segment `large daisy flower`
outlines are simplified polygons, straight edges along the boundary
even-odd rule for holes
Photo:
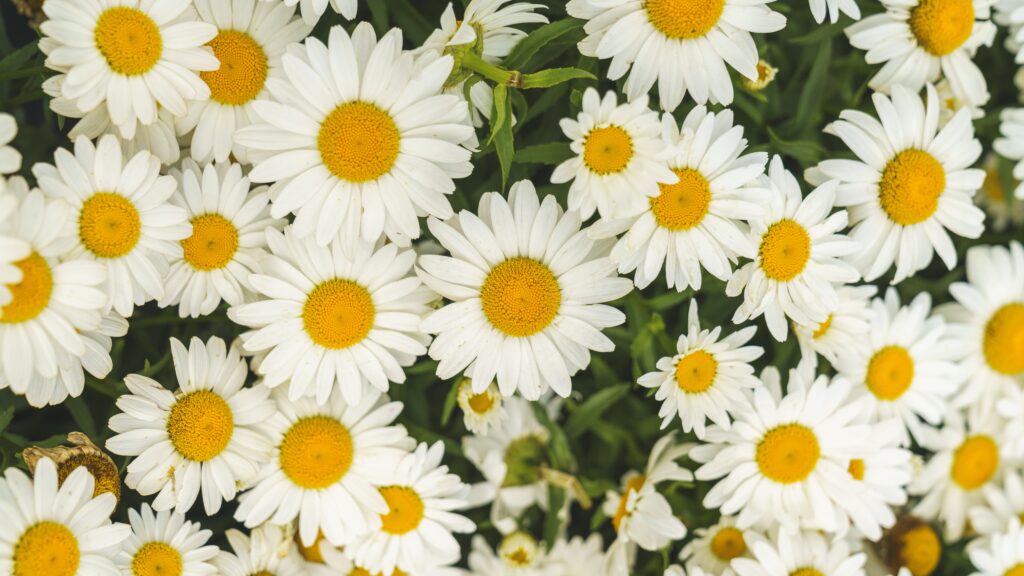
[[[1024,530],[1019,519],[1014,519],[1010,525],[1005,531],[993,536],[987,546],[978,546],[970,548],[968,552],[971,561],[978,570],[970,576],[1015,576],[1024,570]]]
[[[12,115],[5,113],[0,113],[0,177],[5,174],[10,174],[18,171],[21,167],[22,157],[19,151],[9,144],[16,138],[18,130],[17,122]]]
[[[507,200],[497,192],[482,195],[477,216],[466,210],[447,222],[429,219],[430,231],[453,256],[421,256],[417,271],[426,284],[453,302],[428,316],[421,326],[424,331],[438,334],[430,348],[430,356],[439,361],[437,376],[448,379],[463,371],[472,379],[474,392],[483,392],[495,378],[502,395],[509,396],[518,390],[525,398],[536,399],[549,388],[565,398],[571,391],[571,377],[590,363],[590,351],[609,352],[615,345],[600,330],[623,323],[626,317],[618,310],[603,303],[627,295],[633,283],[615,275],[615,265],[607,256],[609,242],[590,239],[576,211],[563,212],[553,196],[546,196],[542,204],[531,181],[513,184]]]
[[[165,291],[163,281],[170,258],[182,255],[180,241],[190,236],[191,229],[185,210],[170,204],[169,200],[176,188],[174,177],[160,175],[160,162],[145,150],[126,160],[116,137],[107,134],[95,145],[83,136],[75,140],[74,153],[62,148],[55,152],[55,165],[40,163],[32,167],[40,188],[48,196],[65,200],[73,208],[71,221],[77,225],[77,240],[67,258],[97,260],[107,269],[104,289],[108,295],[107,309],[111,308],[122,316],[130,316],[134,307],[161,297]]]
[[[784,529],[779,529],[772,540],[759,538],[750,545],[755,558],[738,558],[731,565],[737,576],[809,576],[825,574],[832,576],[864,576],[865,553],[852,553],[848,544],[841,539],[831,540],[821,533],[806,531],[792,533]]]
[[[142,576],[172,574],[183,576],[212,576],[218,572],[216,568],[210,561],[220,553],[216,546],[207,544],[213,532],[201,528],[198,522],[187,521],[185,515],[169,511],[154,512],[145,502],[139,510],[129,509],[128,514],[132,532],[116,560],[122,576]]]
[[[339,234],[352,240],[359,234],[364,241],[374,242],[383,234],[404,245],[420,235],[418,216],[426,215],[447,218],[453,213],[446,196],[455,190],[453,179],[467,176],[472,170],[469,150],[461,146],[474,134],[466,106],[455,96],[441,93],[454,61],[447,55],[418,68],[412,53],[402,50],[402,32],[394,28],[378,41],[371,25],[359,23],[351,37],[341,26],[331,29],[327,46],[313,37],[283,56],[279,74],[266,83],[271,99],[250,104],[259,122],[236,132],[236,142],[248,147],[254,166],[249,178],[256,183],[278,181],[272,192],[274,217],[294,212],[296,229],[302,236],[314,236],[322,246]]]
[[[755,259],[738,269],[726,285],[726,295],[731,296],[743,295],[743,301],[737,308],[732,320],[737,323],[763,315],[770,333],[776,340],[785,341],[788,332],[787,317],[797,324],[807,326],[819,326],[838,305],[835,284],[855,282],[860,276],[851,266],[838,258],[857,252],[858,244],[840,233],[847,225],[847,211],[831,213],[836,197],[836,182],[826,182],[804,197],[794,176],[785,169],[779,156],[775,156],[770,163],[768,174],[760,179],[770,192],[761,215],[750,221],[750,237],[758,247]]]
[[[836,205],[849,207],[853,238],[863,246],[850,260],[868,281],[877,279],[896,263],[895,282],[899,282],[927,266],[936,252],[950,270],[957,264],[957,254],[947,230],[968,238],[977,238],[983,230],[984,213],[972,203],[971,198],[984,182],[984,171],[970,168],[980,156],[982,149],[974,134],[970,113],[961,109],[943,129],[938,130],[939,100],[934,87],[928,85],[924,102],[917,94],[902,86],[894,86],[892,98],[876,93],[873,100],[880,121],[859,111],[845,110],[825,131],[842,139],[859,160],[826,160],[805,174],[809,182],[819,183],[832,179],[840,181],[836,196]]]
[[[747,144],[742,126],[733,126],[733,113],[728,109],[715,114],[698,105],[688,113],[681,127],[669,113],[662,116],[662,138],[670,148],[667,167],[679,178],[675,184],[659,183],[659,195],[648,199],[643,212],[637,218],[599,221],[593,228],[592,236],[600,238],[625,233],[612,250],[611,257],[618,263],[620,273],[635,272],[634,281],[639,288],[646,288],[665,267],[668,285],[680,291],[691,287],[698,291],[702,284],[702,268],[720,280],[727,281],[738,256],[754,259],[756,247],[746,233],[745,221],[754,218],[763,212],[762,204],[768,193],[757,184],[769,157],[764,153],[743,154]]]
[[[714,525],[695,529],[693,538],[681,550],[679,558],[685,561],[687,568],[691,570],[702,569],[716,575],[725,576],[736,576],[731,567],[731,560],[738,558],[751,558],[749,543],[753,533],[750,529],[742,529],[736,526],[735,517],[723,516]]]
[[[840,354],[849,354],[855,348],[864,346],[864,336],[868,334],[872,313],[869,303],[878,290],[874,285],[850,286],[843,285],[836,288],[838,303],[828,316],[825,321],[815,326],[794,325],[793,329],[801,349],[802,361],[813,367],[817,367],[818,354],[834,365]]]
[[[302,558],[296,545],[293,541],[290,527],[280,526],[268,523],[254,529],[247,535],[238,530],[232,529],[225,531],[225,536],[232,551],[222,550],[212,561],[221,576],[308,576]]]
[[[994,141],[993,146],[997,153],[1008,159],[1016,161],[1013,171],[1013,176],[1018,182],[1014,194],[1017,199],[1024,200],[1024,108],[1012,108],[1001,111],[1000,136]]]

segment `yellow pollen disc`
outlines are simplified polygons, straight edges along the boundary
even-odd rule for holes
[[[865,462],[861,459],[852,459],[848,466],[848,472],[853,478],[859,481],[863,480],[865,472]]]
[[[613,125],[592,130],[587,136],[584,142],[584,163],[592,172],[602,175],[607,175],[623,171],[627,167],[634,154],[632,139],[628,133],[621,127]]]
[[[388,513],[381,516],[383,531],[393,535],[401,535],[413,531],[418,527],[424,516],[424,504],[418,493],[413,488],[402,486],[389,486],[378,489],[390,508]]]
[[[739,529],[729,526],[721,529],[713,536],[710,546],[712,553],[721,561],[728,562],[746,553],[747,548],[743,534]]]
[[[351,280],[333,279],[321,283],[309,294],[303,309],[303,319],[305,330],[314,343],[325,348],[334,349],[344,349],[360,342],[368,335],[374,325],[375,307],[370,293],[361,285]]]
[[[14,298],[0,310],[0,324],[12,324],[24,322],[34,319],[47,308],[53,289],[53,279],[51,270],[46,260],[34,252],[26,258],[14,264],[22,271],[22,280],[17,284],[6,285]]]
[[[986,176],[983,185],[983,190],[989,199],[997,203],[1004,203],[1006,200],[1006,194],[997,170],[992,167],[986,171]]]
[[[305,546],[302,542],[298,531],[295,531],[294,540],[300,553],[306,561],[316,563],[325,563],[323,556],[320,550],[320,544],[324,537],[323,532],[318,532],[317,536],[313,544],[309,546]]]
[[[117,6],[108,9],[101,14],[97,21],[94,31],[94,39],[96,47],[104,57],[112,70],[120,74],[128,76],[142,75],[151,70],[160,59],[163,47],[161,31],[153,20],[146,14],[138,9],[121,6]]]
[[[660,183],[660,195],[650,199],[651,209],[659,226],[673,231],[681,231],[690,229],[698,225],[708,213],[711,199],[710,184],[702,174],[696,170],[687,168],[674,171],[679,178],[679,183],[669,185]]]
[[[1003,306],[995,312],[986,324],[984,331],[983,351],[988,364],[994,371],[1011,376],[1024,372],[1024,303],[1012,303]]]
[[[339,179],[355,183],[374,181],[390,171],[399,154],[401,135],[392,117],[385,111],[373,104],[360,101],[355,101],[340,105],[323,120],[318,136],[318,148],[325,166]]]
[[[200,72],[200,77],[210,88],[212,100],[227,105],[242,105],[256,98],[262,90],[268,73],[268,61],[263,49],[248,33],[232,30],[222,30],[209,44],[220,63],[220,69],[213,71]]]
[[[275,574],[269,571],[265,570],[260,570],[262,571],[257,572],[251,576],[276,576]]]
[[[524,532],[514,532],[503,539],[498,548],[498,555],[510,566],[519,568],[532,566],[539,550],[537,541],[530,535]]]
[[[669,38],[678,39],[694,39],[706,35],[719,21],[724,12],[725,0],[647,0],[644,4],[650,22],[656,29]]]
[[[973,0],[920,0],[917,6],[912,10],[909,21],[911,31],[923,49],[934,56],[944,56],[950,54],[964,44],[970,38],[975,22],[975,15]]]
[[[646,480],[645,475],[636,475],[628,480],[622,495],[620,498],[619,504],[615,514],[612,519],[613,526],[617,532],[623,520],[631,514],[628,508],[629,497],[632,492],[639,492]]]
[[[80,553],[76,537],[65,525],[44,520],[28,528],[16,542],[13,552],[13,576],[74,576],[79,568]]]
[[[967,491],[978,489],[991,479],[996,472],[999,464],[999,448],[993,439],[985,435],[975,435],[967,438],[955,451],[951,470],[951,478],[962,488]]]
[[[928,524],[920,524],[902,534],[899,556],[900,564],[908,568],[913,576],[928,576],[935,570],[940,561],[942,544],[936,532]]]
[[[1024,562],[1015,565],[1009,569],[1004,573],[1004,576],[1024,576]]]
[[[706,391],[714,384],[718,368],[718,363],[714,356],[703,350],[697,350],[685,356],[676,364],[675,379],[679,388],[687,393],[701,393]]]
[[[350,468],[354,458],[354,447],[350,431],[336,419],[326,416],[310,416],[297,421],[285,434],[280,449],[280,464],[283,472],[297,485],[305,489],[314,490],[326,488],[341,480]]]
[[[824,574],[818,570],[812,567],[805,567],[796,570],[791,573],[790,576],[824,576]]]
[[[209,271],[223,268],[231,262],[239,246],[238,231],[232,222],[218,214],[207,214],[194,218],[191,222],[193,229],[192,236],[181,241],[185,259],[193,268],[203,271]]]
[[[121,482],[119,472],[114,462],[104,455],[92,454],[84,454],[66,459],[57,465],[58,481],[61,485],[71,473],[80,466],[84,466],[94,478],[94,488],[93,497],[106,493],[111,493],[119,500],[121,491]]]
[[[468,403],[473,412],[480,414],[484,414],[488,412],[494,404],[494,399],[489,393],[485,392],[483,393],[474,395],[469,398]]]
[[[180,576],[183,572],[183,561],[182,556],[178,550],[164,542],[149,542],[140,547],[132,559],[132,576]]]
[[[525,257],[515,257],[500,263],[491,270],[482,287],[481,298],[483,311],[492,325],[507,335],[517,337],[527,337],[542,331],[555,319],[561,304],[561,289],[555,276],[544,263]]]
[[[93,195],[83,203],[79,218],[79,233],[82,244],[94,255],[101,258],[118,258],[126,255],[137,245],[141,232],[141,219],[135,206],[126,198],[118,194],[102,192]]]
[[[171,442],[176,450],[184,457],[197,462],[205,462],[219,455],[227,446],[232,436],[234,428],[233,414],[229,405],[220,395],[208,390],[201,390],[181,396],[172,407],[167,420],[167,429]]]
[[[912,383],[915,371],[914,362],[906,349],[898,345],[890,345],[879,350],[872,357],[869,363],[866,376],[866,384],[870,391],[880,400],[891,401],[898,399],[908,390]]]
[[[789,484],[803,481],[813,472],[820,457],[820,446],[816,436],[812,430],[800,424],[789,424],[778,426],[768,431],[756,446],[756,460],[761,472],[768,478],[778,483]]]
[[[879,185],[879,195],[880,205],[891,221],[904,226],[921,223],[931,217],[938,208],[938,202],[946,187],[946,175],[943,166],[929,153],[916,149],[907,149],[896,155],[884,168]]]
[[[825,321],[819,325],[812,335],[813,338],[816,339],[820,338],[826,334],[830,328],[834,318],[834,314],[829,314]]]
[[[770,226],[763,236],[759,249],[759,254],[763,271],[767,278],[782,282],[789,281],[797,277],[804,269],[810,258],[811,248],[811,239],[805,228],[793,220],[783,219]]]

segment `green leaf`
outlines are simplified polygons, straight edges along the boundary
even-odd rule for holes
[[[498,157],[501,170],[502,182],[502,191],[507,188],[509,175],[515,153],[514,136],[510,119],[512,115],[511,102],[507,95],[507,87],[500,85],[495,88],[495,115],[500,110],[505,111],[502,115],[505,120],[497,131],[492,131],[492,137]],[[499,106],[499,94],[501,106]]]
[[[6,73],[20,69],[27,62],[34,56],[39,54],[37,41],[33,41],[9,54],[0,61],[0,73]]]
[[[490,137],[487,144],[491,144],[500,130],[505,126],[506,122],[510,120],[508,96],[508,86],[501,84],[494,86],[493,93],[493,106]]]
[[[532,402],[531,406],[539,423],[549,431],[549,457],[552,467],[557,470],[571,472],[574,467],[575,461],[565,433],[549,416],[545,407],[542,403]]]
[[[566,503],[566,490],[558,486],[548,484],[548,509],[544,521],[544,540],[546,548],[550,550],[561,532],[562,520],[560,516]]]
[[[458,398],[458,391],[460,387],[459,379],[455,379],[452,383],[445,399],[443,409],[441,422],[442,426],[447,426],[452,414]]]
[[[567,18],[544,25],[519,41],[503,62],[504,67],[514,70],[526,67],[532,57],[542,48],[561,36],[582,28],[585,23],[581,20]]]
[[[823,147],[816,142],[808,141],[786,141],[779,138],[772,128],[768,126],[767,130],[772,144],[777,151],[782,154],[793,158],[799,161],[806,167],[816,165],[827,153]]]
[[[83,398],[81,397],[68,397],[64,404],[73,419],[81,431],[91,438],[99,438],[98,432],[94,418]]]
[[[12,420],[14,415],[14,407],[12,404],[0,413],[0,433],[3,433]]]
[[[566,436],[571,439],[575,439],[595,424],[603,413],[621,399],[630,389],[630,384],[622,384],[603,389],[592,395],[575,410],[570,414],[564,429]]]
[[[799,99],[795,118],[793,122],[795,129],[794,134],[803,134],[808,128],[816,113],[820,110],[822,100],[826,91],[832,55],[832,43],[830,39],[819,46],[809,75],[804,85]]]
[[[525,89],[548,88],[577,79],[581,79],[596,80],[596,76],[585,70],[573,67],[555,68],[524,75],[522,87]]]
[[[534,164],[557,165],[572,157],[573,153],[567,144],[563,143],[548,143],[544,144],[538,144],[524,147],[516,151],[514,162],[518,164]]]
[[[829,24],[815,27],[813,31],[805,35],[790,39],[788,43],[799,45],[814,45],[833,38],[842,33],[847,24],[845,22],[839,23]]]

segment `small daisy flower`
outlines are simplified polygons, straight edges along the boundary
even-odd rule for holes
[[[738,576],[816,576],[826,574],[833,576],[864,576],[865,555],[861,553],[852,554],[847,543],[841,539],[834,540],[826,538],[823,534],[807,531],[791,533],[784,529],[779,529],[774,539],[759,538],[750,545],[755,558],[739,558],[732,562],[732,568]]]
[[[982,536],[989,537],[995,534],[1006,531],[1010,526],[1013,520],[1024,520],[1024,481],[1021,470],[1011,469],[1006,472],[1002,486],[992,483],[985,485],[982,490],[985,499],[984,503],[971,507],[968,511],[968,516],[972,529]]]
[[[713,526],[694,529],[694,538],[684,546],[679,557],[691,571],[702,569],[712,574],[723,576],[736,576],[731,567],[731,560],[738,558],[751,558],[749,543],[751,531],[737,527],[734,517],[723,516]]]
[[[591,236],[602,239],[626,232],[611,251],[611,256],[619,265],[620,273],[635,272],[634,281],[638,288],[646,288],[665,268],[668,285],[680,291],[691,287],[698,291],[702,284],[702,268],[720,280],[727,281],[738,256],[754,259],[757,249],[746,233],[745,221],[761,215],[768,192],[758,185],[758,178],[764,171],[768,158],[766,153],[743,154],[747,144],[742,126],[734,126],[732,111],[710,112],[703,106],[696,106],[686,117],[681,127],[669,113],[662,116],[662,137],[668,147],[668,167],[679,180],[673,184],[659,184],[659,195],[647,199],[648,204],[638,217],[614,220],[603,219],[594,225]]]
[[[819,326],[838,305],[835,284],[850,283],[859,279],[858,273],[848,264],[838,258],[854,253],[858,248],[858,243],[839,233],[847,226],[847,214],[844,210],[831,213],[836,198],[837,182],[826,182],[804,197],[794,176],[785,168],[779,155],[771,160],[767,176],[762,176],[762,182],[771,191],[762,214],[750,222],[750,236],[758,247],[755,259],[738,269],[726,285],[726,294],[731,297],[743,294],[743,300],[733,317],[733,322],[738,323],[763,315],[770,333],[778,342],[787,339],[787,317],[798,325]]]
[[[870,575],[883,570],[887,573],[909,576],[933,574],[942,560],[943,543],[938,532],[928,523],[912,516],[904,516],[887,533],[876,549],[884,560],[884,566],[880,566],[875,570],[869,571]]]
[[[630,72],[624,86],[629,101],[646,94],[657,82],[661,109],[674,111],[688,92],[698,104],[713,103],[730,104],[733,98],[732,82],[726,64],[747,78],[757,79],[758,52],[751,33],[779,32],[785,25],[786,17],[768,7],[772,0],[570,0],[566,7],[570,16],[587,20],[584,29],[588,36],[578,45],[582,55],[611,60],[607,78],[616,81]]]
[[[221,576],[307,576],[301,557],[288,528],[271,524],[265,524],[254,529],[247,535],[235,529],[230,529],[225,532],[225,536],[232,551],[222,550],[212,561]]]
[[[835,24],[839,19],[841,14],[845,14],[854,20],[859,20],[861,16],[860,10],[856,0],[809,0],[810,8],[813,16],[816,22],[823,23],[827,15],[830,23]]]
[[[506,412],[503,406],[503,400],[496,386],[492,384],[479,394],[473,392],[471,379],[464,379],[460,382],[457,394],[457,402],[464,415],[463,421],[468,431],[474,434],[485,435],[490,428],[500,426],[507,416]]]
[[[250,183],[238,164],[209,164],[201,169],[192,160],[184,162],[182,172],[174,172],[181,186],[172,198],[172,203],[185,209],[192,227],[192,235],[181,241],[182,259],[173,258],[164,283],[166,290],[158,305],[162,307],[178,305],[180,317],[197,317],[210,314],[224,301],[233,307],[252,299],[253,290],[249,282],[249,276],[259,270],[259,263],[266,255],[266,229],[281,230],[285,221],[270,218],[269,197],[265,186],[250,190]]]
[[[676,184],[680,179],[664,165],[663,159],[667,152],[667,145],[660,137],[658,115],[647,107],[647,96],[619,105],[614,91],[608,91],[602,99],[596,89],[588,88],[583,94],[582,109],[576,119],[565,118],[559,123],[563,132],[571,140],[570,147],[576,155],[562,163],[554,171],[550,180],[557,184],[572,181],[568,196],[568,208],[578,212],[583,220],[589,219],[596,210],[602,219],[618,219],[636,216],[649,209],[650,199],[659,196],[659,184]]]
[[[175,117],[186,114],[186,100],[204,100],[210,97],[210,90],[200,79],[198,72],[216,70],[220,64],[205,44],[216,36],[216,27],[196,20],[191,1],[173,0],[156,4],[139,0],[49,0],[43,9],[48,19],[39,26],[44,36],[39,46],[47,55],[46,66],[66,75],[61,84],[61,95],[72,102],[83,115],[103,105],[124,139],[134,138],[137,124],[149,125],[157,121],[157,107],[168,109]]]
[[[1016,576],[1024,572],[1024,530],[1019,519],[1014,519],[1008,528],[1003,532],[993,535],[988,545],[969,548],[968,553],[971,561],[978,570],[970,576]]]
[[[850,207],[851,236],[864,247],[849,259],[869,282],[875,280],[896,264],[894,283],[899,282],[927,266],[936,252],[949,269],[956,265],[957,255],[947,230],[968,238],[977,238],[983,230],[984,214],[970,201],[984,181],[984,171],[970,168],[981,154],[981,145],[975,137],[969,112],[962,110],[939,131],[938,127],[939,101],[934,87],[927,85],[925,101],[903,86],[894,86],[892,98],[876,93],[872,98],[881,122],[858,111],[847,110],[840,114],[840,119],[826,127],[825,132],[839,136],[859,160],[826,160],[804,174],[809,182],[818,183],[831,179],[839,180],[836,205]]]
[[[388,402],[386,397],[373,393],[365,395],[359,404],[347,404],[339,393],[333,393],[323,405],[307,398],[290,401],[281,389],[273,394],[279,412],[263,423],[263,430],[272,437],[273,456],[253,488],[241,496],[235,518],[251,528],[269,521],[274,524],[288,524],[297,518],[301,543],[310,546],[321,532],[332,545],[341,546],[357,536],[382,525],[381,516],[389,512],[388,502],[377,488],[389,485],[400,461],[414,446],[404,427],[391,425],[403,408],[401,402]]]
[[[658,371],[645,374],[637,382],[647,388],[657,388],[655,399],[662,402],[659,412],[663,430],[678,415],[684,432],[693,431],[699,439],[705,435],[705,423],[708,419],[727,431],[730,427],[730,411],[748,401],[742,390],[756,388],[760,383],[750,363],[763,355],[763,349],[758,346],[746,346],[756,333],[756,327],[750,326],[719,340],[722,330],[720,326],[710,330],[700,328],[697,299],[690,302],[687,333],[678,338],[676,356],[661,358],[657,364]]]
[[[485,539],[481,535],[474,536],[468,559],[469,573],[491,576],[560,576],[558,563],[549,563],[544,547],[531,534],[521,531],[515,531],[504,536],[496,549],[492,549]]]
[[[805,326],[794,324],[793,329],[801,349],[802,361],[809,362],[812,367],[816,367],[818,354],[834,366],[839,355],[850,353],[855,348],[864,346],[864,338],[868,333],[872,315],[870,303],[877,290],[874,285],[864,286],[836,286],[838,304],[829,314],[825,321],[815,326]]]
[[[15,119],[12,115],[5,113],[0,113],[0,176],[17,172],[21,168],[22,158],[21,153],[9,144],[17,137],[18,128],[17,123]]]
[[[996,152],[1005,158],[1016,161],[1012,174],[1018,183],[1014,192],[1014,197],[1024,201],[1024,108],[1009,108],[1002,111],[1000,117],[1000,132],[1001,136],[994,141],[993,146]]]
[[[904,86],[914,92],[942,77],[948,80],[954,95],[978,108],[988,102],[989,96],[984,76],[972,59],[980,46],[991,46],[997,28],[990,20],[990,7],[995,0],[880,0],[885,11],[869,16],[845,29],[852,46],[866,51],[865,59],[870,64],[884,64],[868,83],[873,90],[889,93],[896,86]],[[909,138],[917,138],[918,132],[907,132]]]
[[[542,204],[531,181],[514,183],[507,200],[499,193],[485,193],[480,200],[478,215],[465,210],[446,223],[433,218],[427,222],[433,234],[453,256],[421,256],[416,270],[426,284],[453,302],[426,317],[420,329],[437,335],[430,347],[430,356],[439,361],[436,374],[445,380],[462,372],[473,380],[473,392],[482,392],[495,380],[502,395],[509,396],[517,391],[533,401],[550,388],[563,398],[571,392],[571,377],[589,365],[591,351],[610,352],[615,344],[600,330],[624,323],[624,313],[604,303],[622,297],[632,289],[631,281],[615,276],[615,264],[607,257],[609,242],[591,240],[576,211],[563,212],[553,196],[546,196]]]
[[[307,38],[302,48],[293,49],[282,57],[280,70],[266,83],[271,99],[251,102],[257,121],[237,132],[234,140],[247,148],[254,167],[249,176],[254,183],[277,182],[272,192],[274,217],[295,213],[296,231],[325,245],[338,234],[352,242],[358,236],[373,243],[383,234],[405,246],[420,235],[418,216],[450,217],[453,211],[445,195],[455,192],[454,178],[463,178],[471,173],[470,151],[461,145],[474,135],[467,108],[457,96],[440,93],[454,65],[450,55],[417,68],[412,52],[402,51],[402,31],[394,28],[378,41],[370,23],[362,22],[350,36],[341,26],[332,27],[326,47],[319,39]]]
[[[36,467],[44,459],[49,459],[56,467],[58,483],[62,485],[76,468],[84,467],[94,479],[93,498],[105,493],[112,493],[119,501],[122,489],[119,469],[111,457],[95,446],[87,436],[80,432],[69,432],[66,440],[72,446],[40,447],[34,446],[27,448],[22,452],[23,458],[31,473],[35,474]]]
[[[1024,198],[1016,198],[1013,193],[1008,193],[1008,189],[1019,187],[1019,182],[1016,177],[1010,177],[1013,182],[1007,182],[1010,186],[1005,185],[999,172],[997,155],[989,154],[983,164],[986,176],[982,187],[975,197],[975,203],[984,210],[988,217],[988,228],[996,232],[1003,232],[1010,228],[1024,228]]]
[[[283,0],[284,4],[290,7],[294,7],[297,3],[300,6],[302,17],[308,26],[314,26],[319,20],[329,5],[336,13],[343,15],[342,16],[350,21],[355,18],[358,6],[358,0]],[[261,0],[265,2],[274,0]]]
[[[571,538],[561,537],[555,541],[548,554],[546,564],[553,567],[558,567],[558,576],[569,576],[573,574],[600,574],[604,565],[604,548],[601,534],[593,533],[585,539],[579,535]]]
[[[132,532],[116,560],[122,576],[144,576],[170,574],[177,574],[181,576],[204,576],[217,574],[217,569],[210,561],[216,557],[220,551],[216,546],[206,544],[213,532],[201,528],[199,523],[186,520],[185,515],[166,510],[155,513],[145,502],[139,510],[129,509],[128,514]]]

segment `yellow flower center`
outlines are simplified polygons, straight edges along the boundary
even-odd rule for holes
[[[674,170],[680,181],[675,184],[660,184],[660,195],[650,199],[651,209],[659,226],[673,231],[681,231],[690,229],[698,225],[708,213],[711,199],[710,184],[702,174],[696,170],[687,168]]]
[[[695,350],[678,361],[675,371],[675,378],[678,388],[689,394],[706,392],[714,383],[718,368],[718,363],[714,356],[703,350]]]
[[[939,199],[946,187],[946,175],[943,166],[929,153],[916,149],[907,149],[896,155],[884,168],[879,186],[879,198],[881,207],[893,222],[906,226],[920,223],[931,217],[937,209]]]
[[[21,535],[13,549],[13,576],[75,576],[79,567],[80,553],[76,537],[65,525],[49,521],[44,521],[32,525]]]
[[[820,457],[820,446],[816,436],[812,430],[801,424],[788,424],[778,426],[768,431],[756,446],[756,460],[761,471],[766,477],[778,483],[789,484],[803,481],[813,472]]]
[[[137,244],[140,237],[142,224],[138,211],[131,201],[116,193],[101,192],[95,194],[83,203],[79,218],[79,233],[82,244],[93,254],[100,258],[117,258],[127,255]]]
[[[320,544],[324,538],[323,533],[318,531],[315,541],[309,546],[304,545],[301,540],[299,532],[296,531],[293,539],[296,544],[299,551],[302,556],[306,561],[314,563],[325,563],[323,556],[320,549]]]
[[[824,322],[820,324],[818,328],[813,332],[812,337],[816,339],[820,338],[826,334],[830,328],[834,318],[834,314],[829,314],[829,315]]]
[[[524,532],[514,532],[503,539],[498,548],[498,555],[505,561],[507,565],[517,568],[529,567],[533,565],[536,559],[539,549],[537,541],[530,535]]]
[[[915,372],[914,361],[904,347],[897,345],[889,345],[876,352],[869,361],[866,377],[866,384],[870,391],[880,400],[891,401],[898,399],[910,388]]]
[[[192,219],[192,236],[181,241],[185,259],[193,268],[203,271],[209,271],[223,268],[231,262],[238,248],[238,231],[231,221],[218,214],[206,214]]]
[[[810,258],[811,250],[811,239],[805,228],[793,220],[783,219],[770,226],[762,238],[759,251],[763,273],[770,279],[782,282],[790,281],[798,276],[804,269]]]
[[[619,531],[622,521],[632,513],[628,509],[628,504],[631,493],[640,491],[646,480],[646,475],[636,475],[628,480],[619,501],[618,507],[612,519],[612,524],[616,531]]]
[[[503,460],[506,465],[506,474],[501,487],[512,487],[523,486],[535,483],[540,480],[540,467],[546,463],[546,441],[537,434],[531,433],[512,440],[507,446]]]
[[[22,279],[19,283],[7,285],[13,297],[11,301],[0,309],[0,324],[12,324],[25,322],[35,318],[47,308],[51,297],[54,285],[52,273],[46,260],[34,252],[26,258],[14,264],[22,271]]]
[[[634,151],[631,137],[623,128],[613,125],[592,130],[587,136],[584,142],[584,161],[586,165],[592,172],[602,175],[607,175],[620,172],[626,168],[633,156]]]
[[[712,553],[720,560],[724,562],[728,562],[735,558],[742,556],[747,550],[747,548],[743,534],[740,530],[732,526],[728,526],[718,530],[712,538],[710,546]]]
[[[804,567],[796,570],[791,573],[790,576],[824,576],[824,574],[815,568],[811,567]]]
[[[912,10],[909,21],[910,29],[923,49],[934,56],[945,56],[956,50],[968,40],[973,30],[975,15],[973,0],[920,0],[919,4]]]
[[[986,175],[983,184],[983,189],[989,199],[998,203],[1004,203],[1006,199],[1006,194],[997,170],[993,168],[986,169]]]
[[[283,472],[297,485],[305,489],[314,490],[326,488],[341,480],[352,465],[354,454],[354,447],[350,431],[336,419],[326,416],[311,416],[299,420],[285,433],[280,449],[280,464]]]
[[[389,512],[381,516],[383,531],[393,535],[401,535],[415,530],[423,519],[425,507],[423,501],[417,492],[412,488],[404,486],[389,486],[378,489],[389,506]]]
[[[373,104],[360,101],[341,104],[324,119],[318,135],[318,148],[325,166],[339,179],[355,183],[374,181],[390,171],[399,154],[401,135],[392,117],[385,111]]]
[[[527,337],[542,331],[555,319],[561,304],[561,291],[558,281],[550,269],[539,261],[524,257],[515,257],[500,263],[491,270],[482,287],[481,298],[483,311],[493,326],[507,335],[517,337]]]
[[[309,294],[303,309],[303,321],[306,332],[317,345],[331,349],[342,349],[347,348],[363,340],[373,328],[375,316],[375,307],[370,293],[361,285],[351,280],[333,279],[321,283]]]
[[[210,88],[212,100],[227,105],[242,105],[256,98],[262,90],[268,73],[268,60],[262,47],[248,33],[232,30],[222,30],[209,44],[220,63],[220,69],[213,71],[200,72],[200,76]]]
[[[859,481],[863,480],[865,472],[865,462],[861,459],[851,459],[851,460],[848,466],[848,472],[853,478]]]
[[[900,564],[908,568],[913,576],[928,576],[934,571],[940,562],[942,544],[936,532],[928,524],[920,524],[903,533],[899,553]]]
[[[1024,576],[1024,562],[1015,565],[1009,569],[1004,573],[1004,576]]]
[[[976,435],[967,438],[955,451],[951,470],[951,478],[962,488],[968,491],[978,489],[990,480],[996,472],[999,464],[999,451],[998,446],[992,438],[986,435]]]
[[[121,490],[121,482],[119,472],[116,466],[110,458],[98,451],[94,453],[86,453],[73,456],[62,461],[57,465],[58,481],[61,485],[71,473],[80,466],[84,466],[94,478],[94,485],[93,498],[105,493],[112,493],[119,501]]]
[[[149,542],[140,547],[132,559],[132,576],[180,576],[183,572],[183,562],[182,555],[174,547],[162,542]]]
[[[227,446],[233,434],[234,428],[233,414],[229,405],[220,395],[208,390],[201,390],[181,396],[172,407],[167,420],[167,429],[172,445],[184,457],[197,462],[205,462],[219,455]]]
[[[656,29],[669,38],[678,39],[694,39],[706,35],[719,21],[723,14],[725,6],[725,0],[647,0],[644,4],[650,22]]]
[[[150,71],[160,59],[163,48],[161,31],[154,21],[145,13],[137,9],[123,6],[115,6],[104,11],[98,19],[94,31],[94,39],[96,47],[104,57],[112,70],[122,75],[131,76],[141,75]]]
[[[275,574],[267,570],[262,570],[260,571],[255,573],[251,576],[276,576]]]
[[[992,369],[999,373],[1012,376],[1024,372],[1024,303],[1010,303],[997,310],[987,322],[984,331],[983,351],[987,362]]]
[[[478,414],[484,414],[488,412],[494,404],[494,398],[487,392],[473,395],[469,398],[468,403],[472,411]]]

